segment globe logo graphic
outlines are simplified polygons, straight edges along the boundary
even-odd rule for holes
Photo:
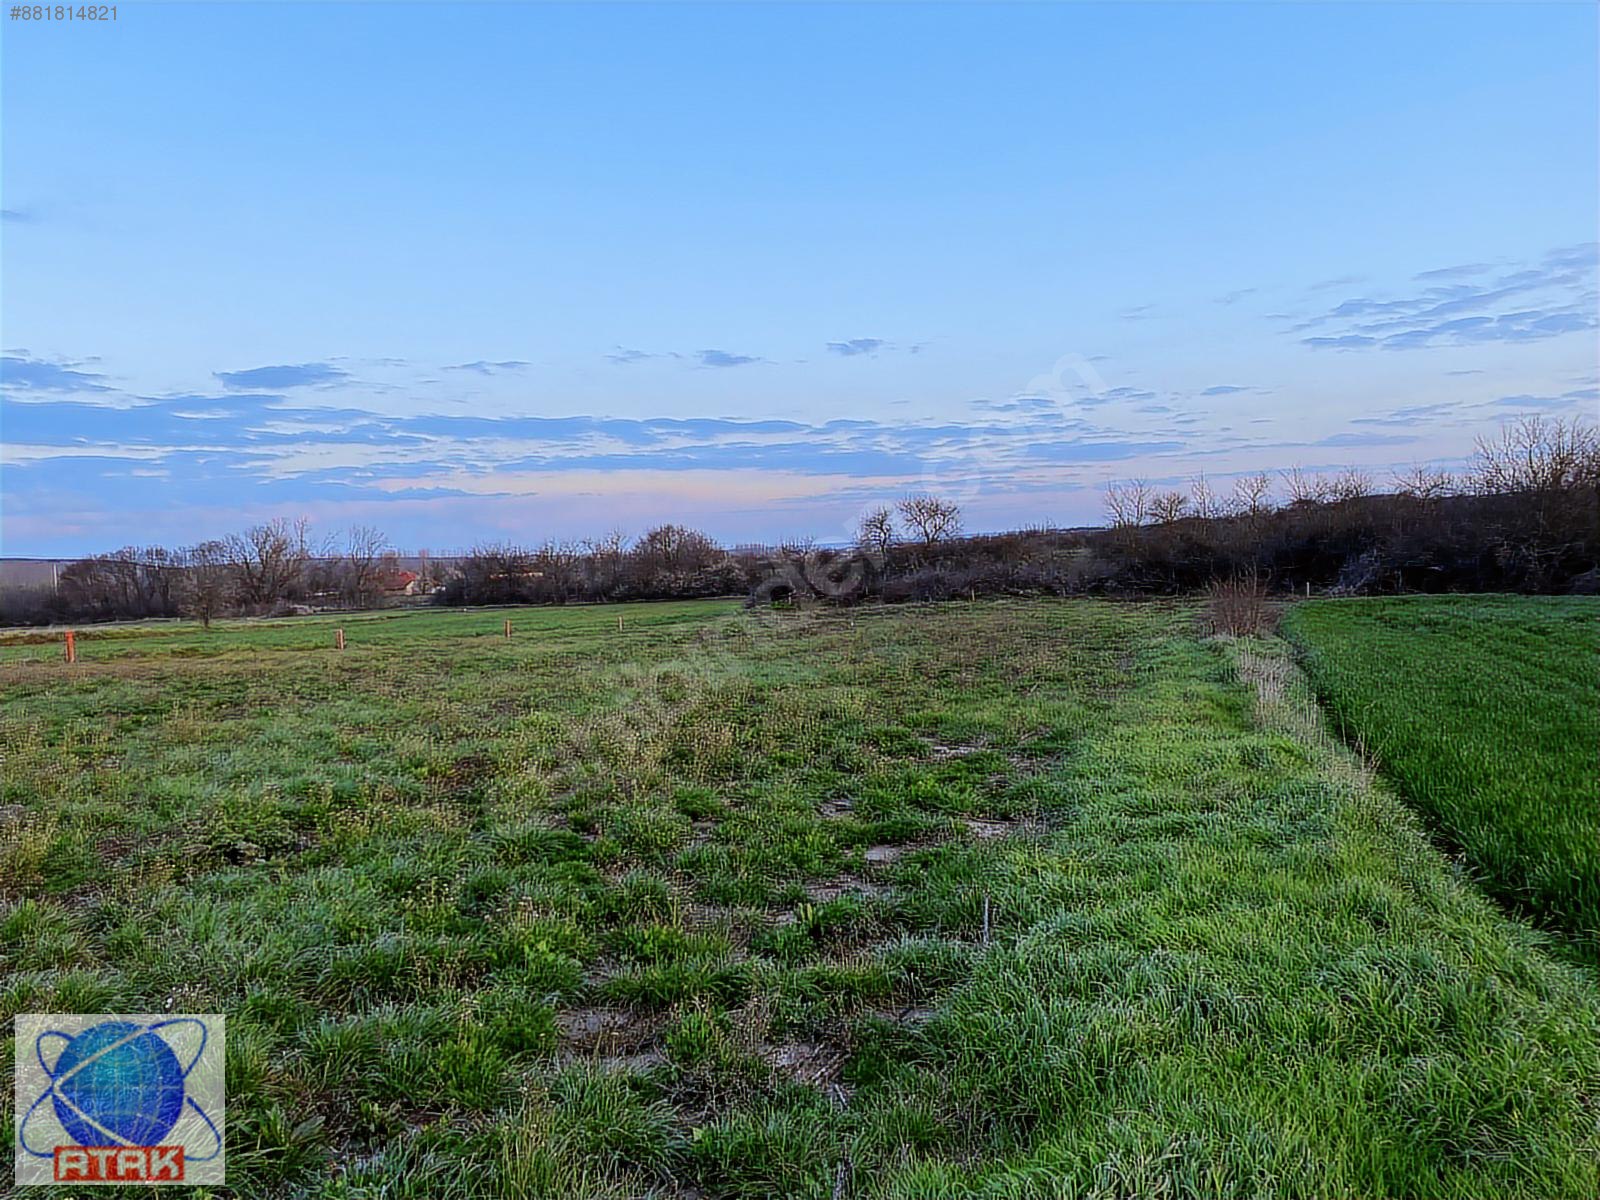
[[[150,1147],[162,1144],[177,1124],[187,1104],[216,1138],[216,1152],[221,1152],[220,1136],[209,1116],[186,1094],[186,1080],[204,1051],[207,1035],[204,1023],[192,1018],[176,1018],[143,1024],[114,1019],[82,1029],[74,1036],[53,1029],[38,1035],[34,1052],[50,1083],[29,1108],[18,1131],[24,1150],[43,1157],[52,1151],[29,1145],[28,1126],[48,1098],[58,1121],[76,1146]],[[177,1025],[199,1026],[199,1047],[186,1065],[158,1031]],[[50,1051],[63,1041],[53,1063],[47,1061]],[[212,1156],[189,1155],[193,1162]]]
[[[56,1116],[78,1145],[112,1144],[103,1134],[111,1133],[116,1141],[138,1146],[158,1145],[181,1115],[184,1097],[184,1071],[168,1044],[152,1032],[124,1022],[108,1022],[84,1031],[68,1043],[55,1062],[53,1100]]]

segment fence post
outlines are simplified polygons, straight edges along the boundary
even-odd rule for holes
[[[345,648],[345,631],[341,628],[336,630],[335,643],[336,650],[343,651]]]
[[[74,631],[69,630],[65,632],[65,660],[67,664],[75,664],[77,657],[75,643],[75,635]]]
[[[617,627],[619,632],[622,632],[624,627],[623,617],[620,613],[617,618]]]
[[[504,622],[503,636],[509,639],[512,635],[512,622],[508,617]]]

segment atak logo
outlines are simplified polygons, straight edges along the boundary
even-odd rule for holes
[[[224,1018],[216,1015],[67,1015],[23,1014],[15,1019],[16,1181],[17,1185],[71,1183],[223,1184]]]

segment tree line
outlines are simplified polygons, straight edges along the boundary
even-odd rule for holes
[[[1600,592],[1600,434],[1587,422],[1529,416],[1477,441],[1472,457],[1458,476],[1433,466],[1413,466],[1380,483],[1360,467],[1315,474],[1298,467],[1240,476],[1225,490],[1198,474],[1185,489],[1153,486],[1142,479],[1113,482],[1104,491],[1105,528],[1062,531],[1042,528],[960,538],[960,509],[934,497],[915,497],[864,514],[853,551],[791,556],[756,589],[755,600],[932,600],[988,594],[1176,594],[1243,577],[1280,590],[1311,588],[1345,594],[1418,591]]]
[[[0,625],[185,616],[208,623],[215,617],[377,606],[406,590],[422,602],[456,605],[583,602],[746,595],[752,603],[932,600],[983,594],[1174,594],[1245,575],[1280,588],[1365,592],[1479,590],[1550,592],[1600,589],[1600,437],[1590,424],[1532,416],[1479,440],[1469,466],[1458,478],[1434,467],[1413,467],[1380,484],[1358,467],[1317,475],[1298,468],[1240,476],[1224,491],[1199,475],[1185,489],[1159,488],[1137,479],[1112,483],[1104,493],[1106,528],[1071,530],[1040,528],[965,537],[959,504],[934,494],[913,494],[863,513],[853,547],[826,549],[807,539],[768,549],[726,549],[700,530],[664,523],[631,540],[622,533],[539,544],[483,543],[460,557],[402,561],[381,531],[362,525],[317,540],[305,521],[273,520],[225,538],[178,549],[130,547],[74,562],[61,570],[56,587],[0,590]]]
[[[70,563],[59,571],[54,585],[9,588],[0,593],[0,623],[18,624],[189,616],[208,624],[223,615],[284,615],[310,607],[361,608],[375,606],[404,574],[397,554],[381,531],[366,525],[352,526],[342,533],[314,538],[307,521],[279,518],[226,537],[179,548],[130,546]]]

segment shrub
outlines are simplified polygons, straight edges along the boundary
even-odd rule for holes
[[[1206,611],[1213,633],[1235,637],[1254,636],[1270,632],[1275,624],[1275,614],[1268,601],[1267,590],[1258,576],[1240,574],[1225,580],[1213,582],[1207,589]]]

